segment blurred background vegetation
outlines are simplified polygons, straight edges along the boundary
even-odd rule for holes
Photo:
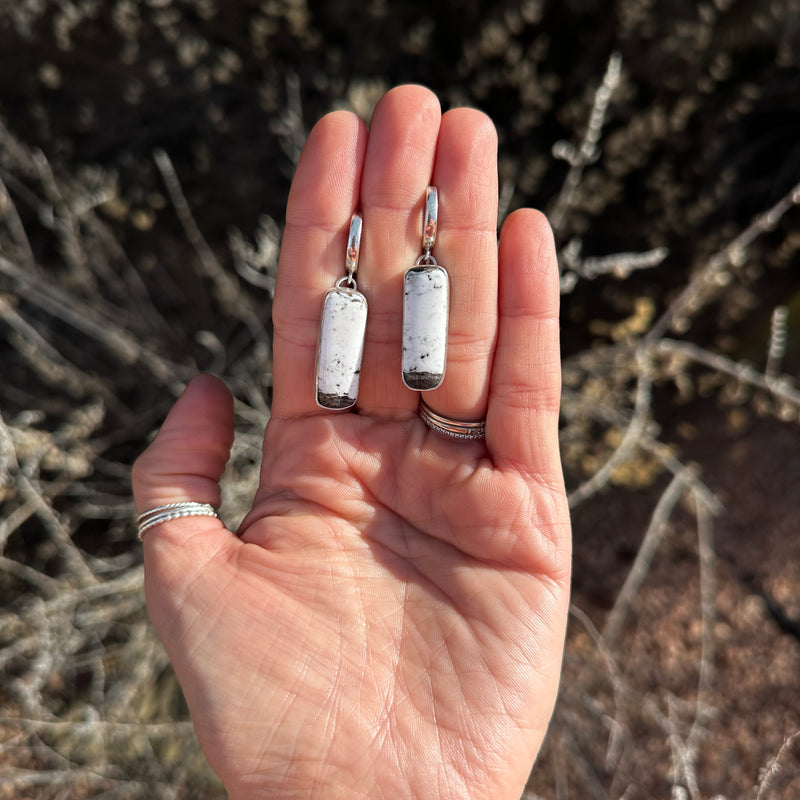
[[[545,209],[555,229],[562,271],[564,378],[562,444],[575,526],[574,598],[562,690],[553,725],[527,792],[528,798],[788,798],[800,795],[800,430],[800,2],[796,0],[459,0],[421,3],[404,0],[0,0],[0,691],[0,798],[222,798],[224,794],[199,754],[180,691],[147,621],[129,485],[130,467],[188,378],[201,369],[221,374],[237,397],[237,441],[225,481],[223,515],[233,525],[243,515],[254,487],[271,390],[270,307],[288,185],[308,128],[331,108],[350,108],[367,119],[378,97],[394,84],[420,81],[438,93],[444,107],[473,104],[493,116],[500,138],[501,217],[520,205]]]

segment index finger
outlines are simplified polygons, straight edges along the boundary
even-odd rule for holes
[[[315,403],[314,368],[320,314],[324,295],[336,280],[346,274],[344,269],[349,223],[359,201],[359,190],[367,137],[366,126],[355,114],[342,111],[326,115],[312,129],[302,153],[290,190],[273,309],[274,337],[274,388],[272,415],[276,417],[326,412]]]

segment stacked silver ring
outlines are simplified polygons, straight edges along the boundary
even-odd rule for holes
[[[424,400],[420,402],[419,413],[420,417],[431,430],[445,437],[466,440],[475,440],[485,438],[486,420],[472,421],[461,421],[448,418],[436,413]]]
[[[191,501],[183,501],[163,505],[147,510],[138,516],[137,520],[138,528],[138,537],[141,541],[144,532],[155,526],[168,521],[184,517],[195,516],[209,516],[219,518],[216,509],[210,504]]]

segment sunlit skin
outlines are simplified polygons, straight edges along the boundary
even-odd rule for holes
[[[383,96],[368,127],[350,112],[333,112],[316,124],[305,146],[289,196],[274,309],[274,402],[266,429],[260,483],[251,510],[236,533],[212,517],[183,518],[160,525],[144,533],[146,588],[149,611],[183,687],[203,750],[233,800],[261,798],[457,798],[496,800],[519,797],[542,742],[556,696],[567,614],[570,566],[570,528],[558,452],[557,427],[560,386],[557,265],[550,227],[539,212],[519,209],[507,219],[497,242],[497,137],[490,119],[474,109],[454,109],[442,115],[436,96],[420,86],[402,86]],[[186,499],[219,504],[219,482],[233,437],[232,399],[221,381],[202,375],[191,383],[134,469],[134,490],[138,510]],[[487,417],[486,441],[449,441],[428,430],[417,414],[419,394],[404,387],[401,376],[402,278],[420,253],[426,186],[439,189],[439,224],[434,254],[451,276],[451,310],[446,378],[424,398],[440,414],[467,421]],[[315,405],[314,367],[319,315],[324,294],[345,271],[349,221],[356,210],[364,217],[358,284],[370,302],[359,398],[355,411],[327,411]]]

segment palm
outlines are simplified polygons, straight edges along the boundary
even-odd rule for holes
[[[237,536],[210,536],[215,520],[178,520],[149,537],[146,552],[148,604],[182,682],[204,750],[233,797],[505,797],[518,795],[549,718],[558,677],[568,586],[568,521],[554,443],[558,387],[552,295],[531,308],[531,298],[543,294],[509,269],[505,288],[506,325],[494,314],[478,314],[483,323],[451,322],[451,353],[445,387],[432,393],[453,417],[475,418],[488,409],[487,442],[449,442],[430,432],[416,415],[417,394],[400,388],[396,316],[380,285],[396,283],[397,275],[372,277],[378,300],[372,301],[358,414],[324,412],[314,407],[309,365],[313,363],[318,304],[306,300],[331,278],[310,272],[321,260],[320,234],[334,240],[333,204],[303,186],[322,134],[313,135],[297,175],[288,216],[275,314],[276,394],[265,440],[261,487]],[[188,440],[190,422],[194,450],[207,452],[206,474],[219,476],[230,438],[229,399],[219,384],[204,378],[183,398],[158,439]],[[395,252],[378,233],[388,204],[375,203],[373,228],[365,207],[365,231],[377,231],[362,255],[381,263]],[[140,461],[141,482],[157,488],[160,475],[178,472],[164,460],[182,457],[174,446],[170,456],[147,453]],[[508,262],[531,236],[519,220],[504,235]],[[422,90],[407,88],[395,91],[393,102],[406,111]],[[479,294],[487,308],[497,305],[497,275]],[[389,147],[378,120],[370,132],[370,147]],[[526,385],[524,375],[535,367],[546,373],[538,383]],[[370,152],[362,182],[362,205],[368,195]],[[402,230],[402,251],[413,249],[413,236]],[[154,490],[142,506],[167,499]],[[541,221],[531,249],[542,248]],[[520,414],[532,430],[519,434]],[[189,495],[199,496],[196,471]],[[453,238],[449,255],[457,258],[459,245]],[[356,156],[354,184],[362,164]],[[338,213],[349,217],[349,202]]]

